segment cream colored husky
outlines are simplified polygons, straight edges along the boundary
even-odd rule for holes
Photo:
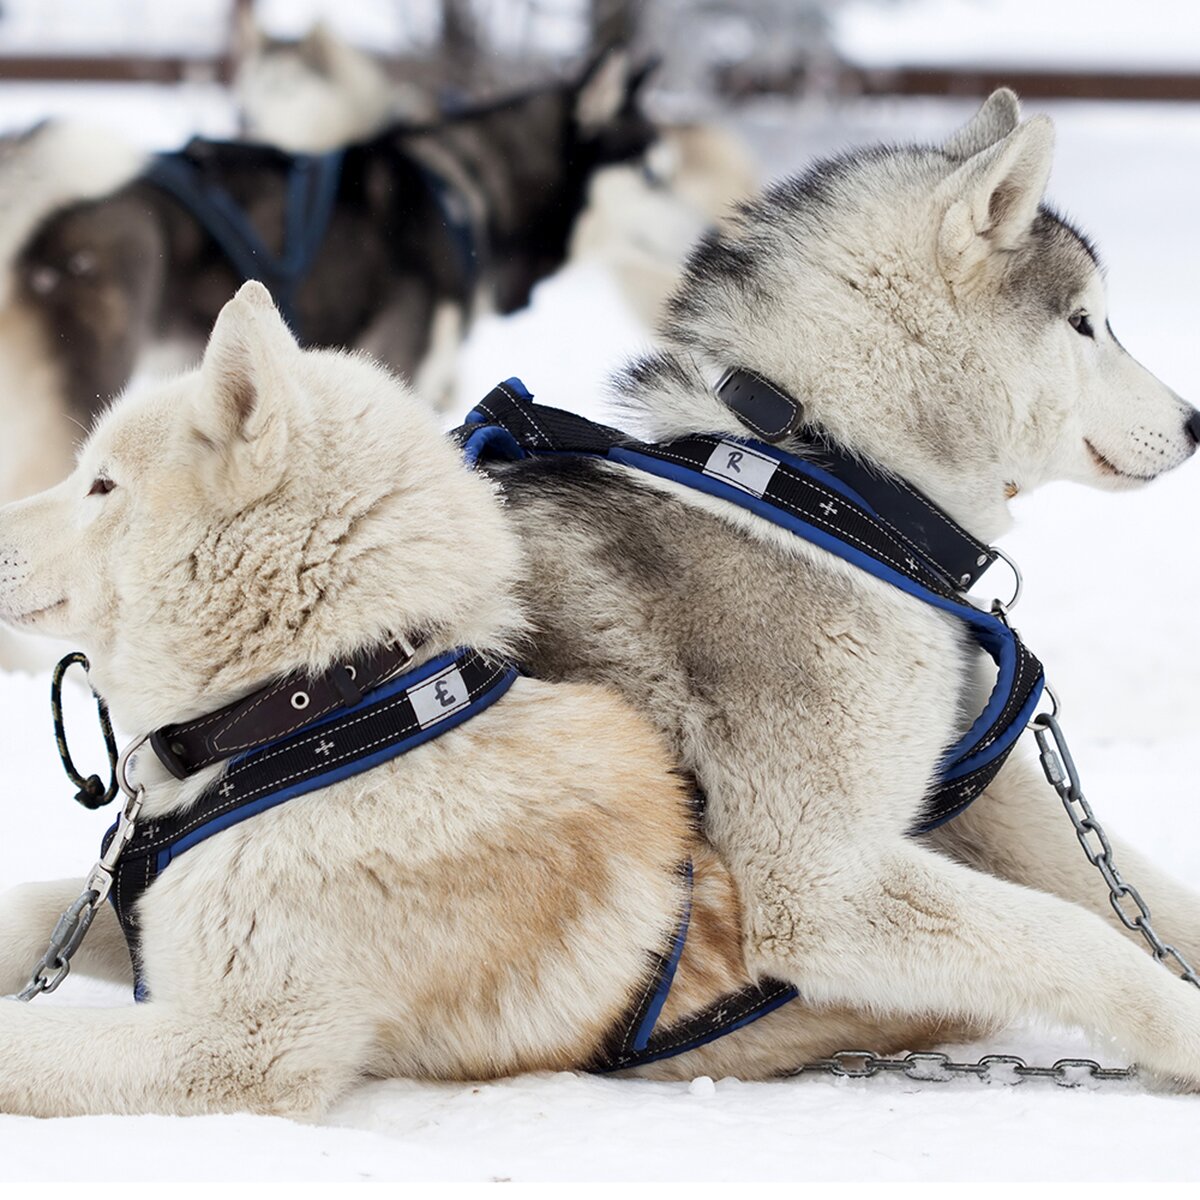
[[[314,1116],[362,1076],[487,1077],[525,1070],[582,1068],[596,1057],[653,975],[652,960],[671,943],[685,899],[681,863],[695,861],[696,888],[688,944],[660,1028],[747,984],[737,903],[726,871],[697,836],[689,794],[652,729],[610,691],[520,679],[500,702],[439,739],[369,771],[246,820],[185,853],[144,894],[138,914],[149,1003],[104,1010],[0,1001],[0,1111],[50,1116],[105,1112],[248,1110]],[[73,475],[51,490],[0,510],[0,618],[83,644],[120,726],[142,732],[207,713],[286,671],[325,669],[355,651],[421,629],[423,659],[462,645],[505,655],[527,634],[511,589],[521,565],[517,544],[488,481],[464,468],[424,407],[383,371],[360,356],[298,349],[260,284],[247,284],[221,312],[200,369],[114,405],[85,445]],[[928,1022],[905,1020],[885,1035],[872,1020],[791,1003],[748,1029],[644,1073],[688,1077],[699,1072],[767,1075],[852,1042],[887,1049],[929,1041]],[[82,889],[79,879],[16,888],[0,906],[0,990],[21,987],[58,914]],[[79,970],[128,981],[130,960],[116,917],[104,906],[76,962]],[[140,765],[148,821],[191,804],[222,766],[182,783]]]

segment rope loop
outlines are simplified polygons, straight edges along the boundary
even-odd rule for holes
[[[86,777],[80,774],[71,757],[66,738],[62,704],[62,681],[69,667],[78,665],[86,672],[91,668],[88,658],[82,652],[72,652],[63,657],[54,668],[51,684],[51,706],[56,744],[65,773],[77,789],[75,800],[87,809],[97,809],[110,803],[116,795],[118,788],[116,768],[118,757],[116,742],[106,704],[100,696],[93,692],[96,702],[99,722],[109,760],[110,780],[107,787],[95,773]]]

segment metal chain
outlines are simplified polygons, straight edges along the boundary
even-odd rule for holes
[[[1060,1086],[1074,1088],[1090,1080],[1101,1082],[1129,1081],[1137,1076],[1135,1067],[1108,1068],[1091,1059],[1063,1058],[1048,1067],[1028,1065],[1020,1056],[991,1053],[974,1062],[958,1062],[941,1052],[912,1052],[901,1058],[889,1058],[860,1050],[842,1050],[827,1058],[815,1060],[785,1073],[786,1078],[808,1074],[826,1074],[841,1078],[864,1079],[886,1074],[897,1074],[919,1082],[949,1082],[961,1077],[973,1077],[984,1083],[1020,1084],[1027,1079],[1048,1079]]]
[[[1052,694],[1054,712],[1039,714],[1032,723],[1044,775],[1058,794],[1086,857],[1098,870],[1109,889],[1109,900],[1121,923],[1144,938],[1156,959],[1168,965],[1173,961],[1184,981],[1200,989],[1200,981],[1194,968],[1179,950],[1163,940],[1152,925],[1150,909],[1136,888],[1123,878],[1113,859],[1111,842],[1083,793],[1079,775],[1057,717],[1058,701]],[[847,1078],[870,1078],[890,1073],[925,1082],[945,1082],[968,1075],[984,1082],[1022,1083],[1027,1078],[1051,1079],[1060,1086],[1075,1087],[1088,1080],[1100,1082],[1126,1081],[1136,1077],[1136,1067],[1107,1068],[1091,1059],[1064,1058],[1047,1067],[1029,1065],[1018,1056],[998,1054],[984,1056],[976,1062],[956,1062],[942,1052],[913,1052],[901,1058],[890,1058],[859,1050],[844,1050],[789,1071],[785,1075],[824,1074]]]
[[[71,960],[88,932],[99,906],[106,901],[113,887],[115,869],[122,853],[132,838],[143,801],[144,789],[141,785],[131,790],[126,780],[122,761],[118,774],[121,786],[128,798],[108,845],[89,873],[82,892],[60,917],[51,935],[48,947],[33,969],[28,982],[21,991],[4,998],[27,1003],[40,995],[55,991],[70,972]]]
[[[1163,941],[1152,925],[1150,909],[1136,888],[1124,879],[1114,862],[1111,843],[1083,793],[1078,773],[1058,721],[1053,714],[1040,714],[1033,723],[1042,767],[1047,779],[1058,794],[1074,826],[1077,838],[1088,860],[1097,868],[1109,890],[1110,902],[1118,918],[1129,929],[1140,933],[1157,959],[1170,966],[1169,959],[1178,968],[1182,979],[1200,989],[1200,979],[1187,959],[1173,946]]]

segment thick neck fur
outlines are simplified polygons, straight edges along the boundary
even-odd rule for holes
[[[93,651],[93,679],[124,728],[139,730],[192,718],[247,694],[274,678],[296,671],[320,672],[360,650],[400,635],[422,635],[419,662],[461,645],[507,654],[524,630],[511,588],[520,566],[519,548],[488,482],[462,467],[457,455],[415,403],[393,404],[393,413],[352,416],[333,438],[327,421],[291,436],[293,467],[270,493],[216,519],[181,524],[173,550],[152,582],[128,570],[115,583],[122,618],[113,640]],[[130,568],[142,557],[139,542],[158,541],[162,531],[132,531],[126,547]]]
[[[716,399],[712,387],[726,367],[744,367],[758,372],[802,401],[806,419],[847,448],[917,486],[969,531],[987,541],[1011,526],[1006,500],[1013,482],[1025,489],[1041,482],[1031,422],[1040,441],[1059,416],[1060,402],[1036,373],[1008,363],[1012,347],[966,320],[934,266],[935,222],[888,221],[887,209],[919,211],[936,179],[955,164],[934,150],[927,155],[864,157],[875,175],[864,201],[855,162],[824,165],[812,177],[779,186],[744,211],[733,234],[712,234],[695,252],[662,331],[668,350],[634,365],[623,377],[624,405],[641,426],[659,439],[699,430],[749,435],[746,427]]]

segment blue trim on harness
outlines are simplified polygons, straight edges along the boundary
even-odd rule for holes
[[[1002,714],[1014,687],[1018,654],[1012,630],[996,615],[932,591],[872,555],[754,495],[693,468],[637,452],[635,448],[615,445],[604,454],[593,455],[665,479],[729,502],[799,536],[911,596],[964,621],[977,645],[997,664],[997,679],[985,706],[967,731],[944,753],[938,775],[942,782],[953,782],[987,766],[1009,752],[1036,709],[1044,685],[1040,680],[1018,715],[987,747],[978,745]],[[504,427],[486,424],[489,418],[478,408],[469,413],[465,424],[481,426],[467,437],[463,450],[467,462],[474,465],[490,451],[516,461],[530,454]],[[876,511],[855,490],[820,467],[769,444],[752,439],[719,434],[721,440],[743,445],[765,458],[785,463],[793,470],[835,490],[873,515]],[[502,386],[530,402],[533,395],[518,377],[509,377]],[[578,457],[580,450],[537,450],[538,455]],[[949,815],[926,825],[931,829],[949,819]]]
[[[278,256],[272,254],[242,207],[225,188],[208,176],[185,150],[157,155],[143,177],[175,198],[213,238],[242,280],[258,279],[266,285],[295,335],[302,335],[295,306],[297,291],[311,270],[322,245],[333,213],[341,178],[343,150],[338,149],[322,155],[292,155],[287,177],[284,210],[283,249]]]
[[[688,860],[685,870],[687,888],[684,908],[667,962],[659,978],[655,993],[630,1044],[635,1052],[644,1050],[650,1039],[669,994],[684,950],[690,922],[693,890],[693,864]]]
[[[373,754],[356,758],[321,775],[265,795],[212,819],[158,852],[157,867],[160,872],[176,857],[219,832],[289,800],[333,784],[382,764],[442,735],[489,707],[505,693],[518,676],[517,670],[511,667],[498,684],[458,712],[400,742],[388,746]],[[295,737],[306,736],[325,725],[338,721],[404,692],[454,664],[462,651],[455,651],[438,657],[366,694],[358,704],[337,710],[305,726]],[[229,770],[273,752],[280,743],[273,743],[229,760]]]

